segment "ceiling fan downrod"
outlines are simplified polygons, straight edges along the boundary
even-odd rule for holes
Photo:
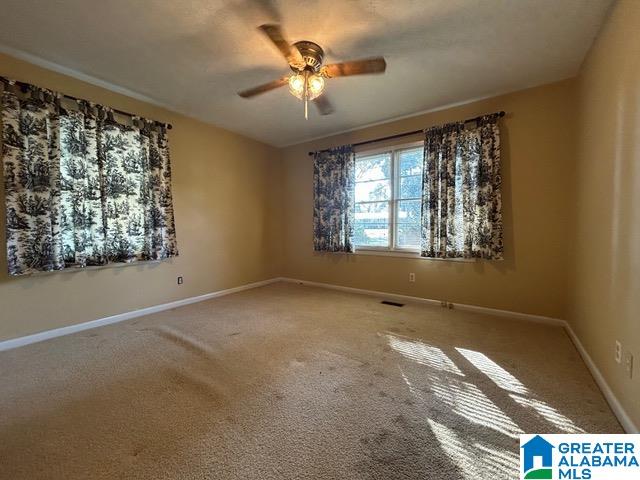
[[[305,120],[308,120],[308,97],[309,99],[308,90],[308,79],[309,73],[307,69],[305,69],[304,74],[304,110]]]

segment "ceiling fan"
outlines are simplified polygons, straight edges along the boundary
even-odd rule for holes
[[[291,44],[285,40],[281,27],[275,24],[263,24],[259,28],[273,43],[286,59],[293,73],[273,81],[238,93],[242,98],[250,98],[278,88],[288,84],[291,94],[303,101],[304,105],[305,118],[308,118],[308,101],[313,101],[321,115],[327,115],[333,113],[334,109],[324,93],[325,80],[336,77],[380,73],[384,73],[386,69],[386,60],[382,57],[376,57],[333,64],[323,65],[324,51],[319,45],[313,42],[304,40]]]

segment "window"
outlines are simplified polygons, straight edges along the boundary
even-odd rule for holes
[[[383,250],[407,252],[419,251],[420,244],[423,151],[423,147],[422,143],[374,152],[364,152],[356,155],[355,213],[354,218],[354,240],[356,249],[365,250]]]

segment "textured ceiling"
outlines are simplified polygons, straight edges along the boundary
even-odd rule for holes
[[[172,109],[277,146],[281,146],[447,105],[563,79],[575,75],[605,16],[611,0],[279,0],[133,0],[49,0],[2,0],[0,7],[0,45],[7,51],[28,54],[141,94]],[[255,28],[265,22],[280,22],[291,42],[307,38],[324,46],[329,63],[382,54],[389,64],[385,75],[331,79],[326,91],[336,108],[335,114],[321,118],[314,110],[305,122],[301,104],[284,88],[251,100],[240,99],[234,92],[277,78],[288,71],[286,63]]]

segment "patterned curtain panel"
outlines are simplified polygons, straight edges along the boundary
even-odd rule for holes
[[[460,122],[426,130],[424,162],[421,255],[425,257],[446,258],[477,258],[499,260],[503,258],[501,199],[500,148],[499,128],[497,123],[499,115],[485,115],[471,128]]]
[[[108,262],[129,262],[141,260],[159,260],[177,255],[177,250],[171,189],[171,171],[166,133],[164,129],[151,128],[150,123],[140,122],[142,126],[130,127],[114,122],[111,113],[107,111],[107,118],[101,125],[98,137],[98,150],[102,166],[103,190],[103,222],[105,234],[105,254]]]
[[[107,264],[104,233],[101,170],[98,158],[97,135],[98,124],[96,116],[86,111],[87,106],[82,104],[83,112],[69,112],[61,116],[61,200],[60,204],[61,214],[61,229],[64,263],[65,267],[74,266],[81,267]],[[27,273],[22,267],[18,273]]]
[[[355,185],[355,156],[352,147],[348,145],[314,153],[314,251],[353,252],[353,225]]]
[[[59,128],[58,97],[52,92],[31,86],[23,99],[5,89],[2,98],[3,145],[3,161],[5,192],[7,255],[9,273],[13,275],[40,270],[59,270],[64,268],[60,220],[61,212]]]
[[[80,101],[78,111],[67,111],[60,107],[58,94],[31,86],[25,96],[8,88],[2,94],[3,158],[6,199],[8,269],[11,275],[124,262],[164,259],[178,254],[176,240],[171,191],[171,172],[166,132],[163,128],[141,120],[134,120],[135,126],[125,126],[114,121],[112,111]]]

